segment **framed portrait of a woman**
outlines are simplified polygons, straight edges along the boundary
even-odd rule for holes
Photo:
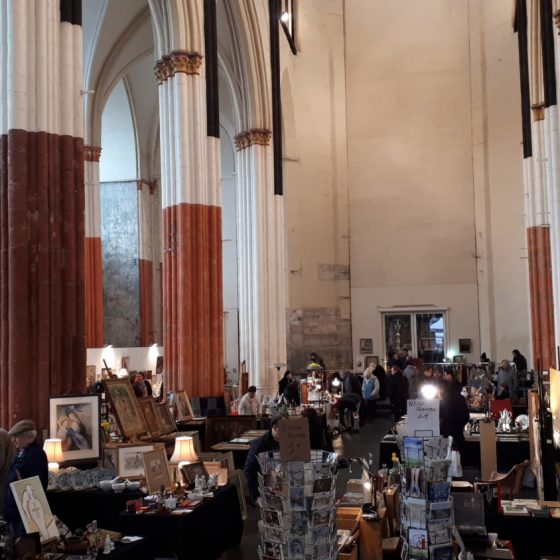
[[[61,439],[65,462],[95,459],[100,457],[100,402],[99,395],[85,395],[50,397],[49,402],[49,437]]]

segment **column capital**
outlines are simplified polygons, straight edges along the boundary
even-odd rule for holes
[[[173,74],[172,70],[172,66],[170,58],[171,57],[165,56],[160,60],[156,61],[156,64],[154,68],[154,72],[158,85],[160,85],[169,78]]]
[[[170,56],[173,75],[176,73],[185,73],[189,75],[196,75],[200,74],[200,70],[202,63],[203,56],[197,52],[173,51]]]
[[[137,179],[136,182],[138,191],[141,191],[144,185],[145,185],[149,188],[150,194],[151,195],[153,195],[158,185],[158,183],[157,179],[151,181],[144,179]]]
[[[100,147],[95,146],[83,145],[84,160],[90,162],[95,162],[99,163],[102,150],[102,148]]]
[[[269,129],[259,128],[255,128],[240,133],[235,136],[234,139],[237,151],[240,151],[255,144],[258,145],[269,146],[271,139],[271,132]]]

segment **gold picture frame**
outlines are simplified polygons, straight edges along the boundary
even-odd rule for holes
[[[160,491],[162,487],[166,489],[170,488],[172,485],[166,453],[164,447],[160,447],[143,453],[143,459],[145,474],[149,492],[152,494]]]
[[[149,396],[138,399],[138,403],[141,411],[144,417],[147,427],[152,437],[158,437],[160,434],[160,424],[158,420],[158,413],[156,409],[158,405],[152,396]]]
[[[235,472],[235,466],[233,453],[232,451],[224,452],[214,451],[209,452],[205,452],[197,453],[198,459],[204,462],[208,461],[213,462],[219,462],[221,466],[227,468],[229,476]]]
[[[178,420],[191,420],[194,416],[193,410],[190,401],[188,394],[186,390],[176,391],[174,397]]]
[[[160,403],[156,405],[155,410],[160,432],[159,433],[160,436],[175,432],[177,431],[176,424],[166,403]]]
[[[148,430],[144,416],[141,411],[136,397],[132,388],[129,378],[111,378],[103,380],[105,392],[114,410],[122,435],[133,440],[146,436],[148,434]]]

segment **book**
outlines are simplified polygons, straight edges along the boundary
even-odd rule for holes
[[[502,501],[502,510],[504,515],[521,516],[530,516],[529,511],[527,507],[523,505],[507,504]]]

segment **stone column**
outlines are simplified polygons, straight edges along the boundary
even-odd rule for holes
[[[249,375],[249,383],[266,392],[275,392],[277,388],[277,369],[270,367],[272,363],[284,363],[286,359],[286,336],[285,271],[285,242],[283,236],[283,198],[273,193],[273,159],[270,130],[264,129],[252,129],[236,135],[238,179],[237,192],[239,251],[239,306],[240,360],[246,362]]]
[[[156,72],[159,88],[162,167],[161,179],[163,218],[163,245],[162,280],[163,302],[163,340],[165,360],[166,388],[176,390],[187,389],[192,396],[213,396],[223,394],[223,319],[221,210],[218,178],[220,166],[218,150],[211,149],[207,127],[206,88],[206,70],[204,60],[204,4],[202,0],[191,0],[186,3],[175,0],[164,2],[149,0],[156,32],[157,55]]]
[[[44,0],[40,2],[5,0],[0,3],[0,52],[10,54],[0,59],[0,240],[0,423],[7,427],[23,417],[33,418],[41,428],[48,425],[48,395],[85,391],[85,379],[84,194],[83,116],[80,92],[83,78],[82,58],[81,0]]]
[[[85,205],[85,294],[86,314],[86,344],[88,348],[98,348],[104,346],[103,319],[103,289],[100,202],[99,164],[102,148],[93,146],[84,146],[85,165],[85,196],[87,201]]]

